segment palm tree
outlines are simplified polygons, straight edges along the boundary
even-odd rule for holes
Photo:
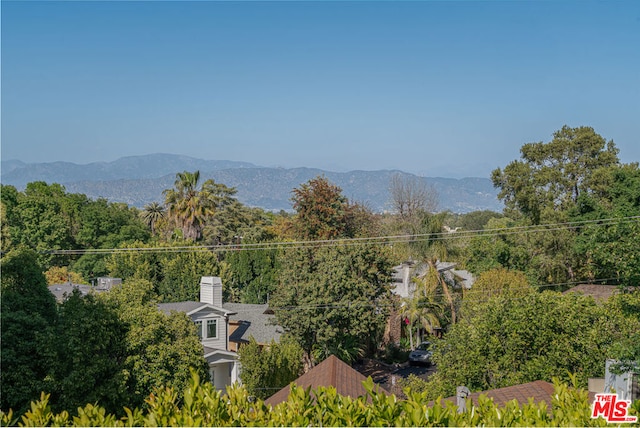
[[[163,192],[168,210],[169,217],[174,221],[181,230],[185,239],[196,240],[200,238],[203,223],[207,215],[212,214],[211,208],[203,196],[198,188],[200,177],[200,171],[190,172],[185,171],[177,174],[173,189],[167,189]]]
[[[165,208],[157,202],[155,202],[145,205],[144,210],[140,212],[140,215],[143,220],[151,229],[152,236],[155,232],[155,227],[156,223],[165,217]]]
[[[413,297],[404,298],[401,304],[400,315],[409,321],[409,336],[411,349],[414,349],[413,336],[414,327],[416,330],[416,345],[420,343],[421,339],[420,330],[424,329],[428,332],[433,334],[436,328],[440,328],[440,320],[443,315],[443,310],[442,305],[437,299],[436,293],[431,286],[432,283],[428,281],[422,281],[417,278],[416,282],[418,286]]]
[[[213,215],[216,209],[233,201],[231,197],[236,192],[235,188],[230,188],[222,184],[215,183],[212,179],[206,180],[199,189],[200,171],[190,172],[185,171],[177,174],[173,189],[167,189],[163,192],[168,210],[169,217],[181,228],[184,239],[195,240],[202,238],[202,231],[207,218]]]
[[[449,285],[444,277],[444,273],[439,268],[439,264],[440,260],[445,260],[450,252],[455,249],[450,244],[449,240],[443,238],[441,234],[444,226],[444,221],[446,213],[436,215],[426,214],[423,219],[421,227],[421,235],[427,234],[427,237],[414,244],[414,248],[419,252],[420,256],[428,266],[428,271],[424,278],[428,285],[426,289],[441,291],[449,307],[452,325],[456,323],[456,315],[455,300]]]

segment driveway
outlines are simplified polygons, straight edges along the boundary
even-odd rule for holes
[[[379,361],[371,359],[364,359],[361,363],[355,364],[353,367],[365,376],[371,376],[374,382],[380,385],[388,391],[393,393],[397,396],[403,396],[402,389],[399,384],[400,380],[408,378],[412,374],[426,381],[431,374],[435,373],[436,367],[432,365],[430,366],[410,366],[406,363],[395,365],[389,365]]]

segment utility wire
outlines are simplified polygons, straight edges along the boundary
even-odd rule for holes
[[[269,306],[273,310],[301,310],[324,309],[333,309],[362,307],[381,308],[398,306],[393,302],[357,301],[348,301],[346,302],[331,302],[319,304],[303,305]],[[472,296],[475,299],[479,297],[484,297],[501,292],[497,290],[475,290],[472,288],[462,293],[465,298]],[[531,286],[531,288],[536,289],[551,288],[576,285],[586,283],[583,281],[572,281],[568,282]],[[604,278],[591,281],[593,283],[605,283],[609,281],[613,281],[620,280],[620,278]],[[429,296],[436,297],[447,297],[443,291],[438,293],[430,293]],[[521,296],[510,296],[503,299],[508,300],[519,300],[525,298]],[[425,307],[430,305],[424,304]]]
[[[394,235],[374,237],[351,238],[324,240],[306,240],[259,243],[189,246],[175,246],[120,248],[96,249],[58,250],[53,249],[43,250],[45,254],[60,255],[108,254],[134,252],[172,253],[189,252],[212,252],[247,251],[284,249],[298,249],[337,245],[346,246],[364,244],[373,245],[377,244],[392,245],[397,243],[437,241],[478,237],[487,237],[509,235],[521,235],[578,228],[588,226],[596,226],[600,227],[640,221],[640,216],[630,216],[626,217],[599,219],[525,226],[515,226],[502,228],[480,229],[465,231]]]

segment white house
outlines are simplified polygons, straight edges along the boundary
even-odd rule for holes
[[[200,302],[190,301],[158,304],[159,309],[168,314],[173,311],[186,313],[196,324],[204,350],[204,356],[208,364],[211,381],[217,389],[223,390],[227,386],[240,381],[239,374],[240,367],[237,353],[230,350],[229,343],[230,330],[229,325],[229,318],[237,313],[222,307],[222,280],[218,277],[202,277],[200,284]]]

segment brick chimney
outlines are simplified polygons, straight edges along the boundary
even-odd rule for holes
[[[210,304],[217,307],[222,307],[222,282],[220,277],[201,277],[200,286],[200,302]]]

